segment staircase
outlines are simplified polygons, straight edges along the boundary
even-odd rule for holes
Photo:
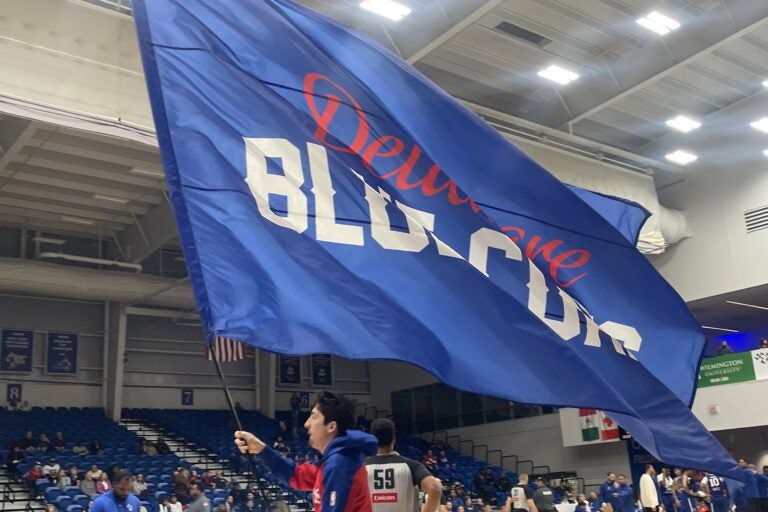
[[[123,418],[119,423],[131,432],[150,441],[155,442],[162,437],[173,453],[182,458],[197,468],[207,471],[222,471],[225,479],[232,483],[237,483],[242,489],[250,485],[262,489],[269,500],[286,499],[281,488],[252,473],[238,473],[231,467],[229,462],[221,459],[218,455],[206,449],[188,441],[169,430],[144,420]],[[307,503],[292,504],[290,508],[292,512],[307,511],[309,508]],[[4,512],[1,508],[0,512]]]
[[[45,507],[44,503],[32,499],[26,485],[23,481],[17,481],[14,474],[13,476],[6,468],[0,466],[0,512],[33,512],[44,511]]]

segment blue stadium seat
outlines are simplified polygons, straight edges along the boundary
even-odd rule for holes
[[[66,508],[66,512],[83,512],[83,507],[79,505],[73,504],[74,505],[70,505]]]
[[[86,509],[88,504],[91,500],[89,499],[91,498],[86,495],[78,495],[73,499],[74,503],[75,504],[80,506],[84,509]]]
[[[56,487],[49,487],[44,490],[44,495],[47,501],[54,503],[58,500],[57,499],[63,496],[65,494],[61,490]]]

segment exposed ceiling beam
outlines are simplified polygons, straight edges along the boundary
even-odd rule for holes
[[[424,24],[418,31],[409,26],[391,35],[394,43],[411,66],[421,60],[433,51],[454,37],[466,28],[502,4],[505,0],[442,0],[441,4],[445,16],[435,16],[433,11],[425,12],[422,19],[417,21]],[[456,22],[452,20],[460,20]]]
[[[170,205],[165,200],[141,218],[137,218],[134,223],[124,229],[117,237],[119,244],[123,249],[127,260],[136,263],[140,262],[161,248],[168,241],[177,235],[176,225]]]
[[[768,2],[749,0],[731,0],[720,4],[692,21],[681,29],[656,39],[643,47],[624,56],[620,61],[610,64],[596,73],[559,90],[567,109],[553,101],[542,101],[526,115],[527,119],[544,125],[563,129],[586,118],[643,88],[679,70],[697,59],[714,51],[741,37],[768,22]]]
[[[5,118],[0,125],[0,147],[4,151],[0,156],[0,171],[3,171],[10,162],[18,155],[21,150],[33,136],[36,130],[36,126],[33,122],[17,118]]]

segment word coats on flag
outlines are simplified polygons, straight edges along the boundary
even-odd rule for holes
[[[689,411],[704,338],[682,300],[635,249],[633,235],[619,232],[607,219],[636,227],[633,215],[602,214],[398,57],[346,28],[288,0],[135,0],[134,7],[146,77],[173,206],[203,326],[209,337],[222,336],[282,354],[330,353],[353,359],[393,359],[419,365],[450,386],[521,402],[604,409],[654,455],[670,464],[707,469],[723,475],[741,475],[726,452]]]

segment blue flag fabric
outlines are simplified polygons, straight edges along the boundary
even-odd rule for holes
[[[354,359],[393,359],[417,364],[451,386],[521,402],[604,409],[656,457],[670,464],[708,469],[722,475],[741,475],[731,458],[689,411],[705,339],[681,299],[617,229],[564,185],[412,68],[378,45],[317,14],[286,0],[134,0],[135,14],[154,116],[176,218],[203,324],[209,336],[225,336],[282,354],[331,353]]]

